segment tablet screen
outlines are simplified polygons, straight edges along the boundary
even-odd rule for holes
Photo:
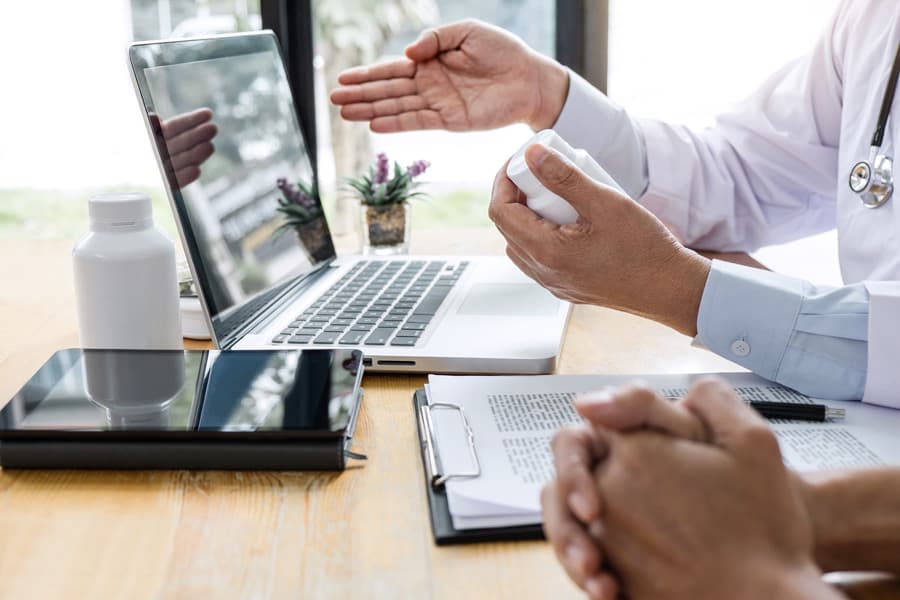
[[[4,432],[141,430],[145,431],[272,432],[293,430],[335,432],[346,431],[354,415],[362,372],[360,352],[351,350],[201,351],[69,350],[57,352],[0,412],[0,427]]]

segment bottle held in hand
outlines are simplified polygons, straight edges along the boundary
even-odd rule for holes
[[[73,252],[73,261],[78,325],[81,346],[85,348],[106,349],[181,349],[183,345],[181,329],[174,246],[171,240],[153,225],[151,198],[137,192],[94,195],[89,201],[90,231],[76,243]]]
[[[548,129],[537,133],[512,156],[507,167],[507,175],[526,196],[528,207],[545,219],[561,225],[577,222],[578,214],[566,200],[546,189],[536,176],[530,170],[525,159],[525,150],[533,144],[540,144],[557,151],[575,164],[591,178],[601,184],[614,189],[623,195],[627,195],[614,179],[583,149],[575,150],[554,131]]]

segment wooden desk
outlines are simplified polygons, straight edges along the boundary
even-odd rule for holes
[[[242,597],[515,598],[579,597],[545,543],[502,543],[437,549],[432,543],[411,405],[411,392],[426,380],[421,376],[370,376],[365,379],[366,394],[357,443],[371,456],[366,466],[337,474],[228,472],[100,472],[0,471],[0,597],[19,598],[53,597],[200,598]],[[11,396],[54,350],[77,345],[68,241],[0,241],[0,402]],[[559,371],[620,373],[734,370],[734,364],[689,346],[687,338],[646,320],[603,309],[578,306],[573,314]],[[436,247],[419,237],[416,252],[499,253],[503,242],[488,232],[453,232],[453,242]],[[850,586],[855,598],[900,598],[900,585],[892,581],[856,581],[840,574],[836,579]]]

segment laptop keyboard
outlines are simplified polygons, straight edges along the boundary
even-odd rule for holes
[[[442,303],[463,274],[468,262],[371,260],[358,262],[328,290],[271,341],[281,344],[365,345],[415,346]]]

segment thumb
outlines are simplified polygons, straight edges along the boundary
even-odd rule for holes
[[[532,144],[526,151],[525,156],[528,167],[547,189],[565,200],[583,217],[587,217],[598,208],[598,201],[614,197],[614,192],[598,184],[566,157],[555,150],[540,144]]]
[[[438,54],[459,48],[472,30],[472,24],[466,20],[438,27],[427,29],[421,33],[417,40],[406,47],[405,53],[408,58],[417,62],[423,62],[435,58]]]
[[[705,425],[712,443],[721,447],[738,450],[744,447],[751,452],[761,452],[765,444],[777,451],[777,441],[766,423],[753,409],[746,405],[724,381],[712,378],[707,378],[693,385],[683,402],[684,407],[695,414]]]

